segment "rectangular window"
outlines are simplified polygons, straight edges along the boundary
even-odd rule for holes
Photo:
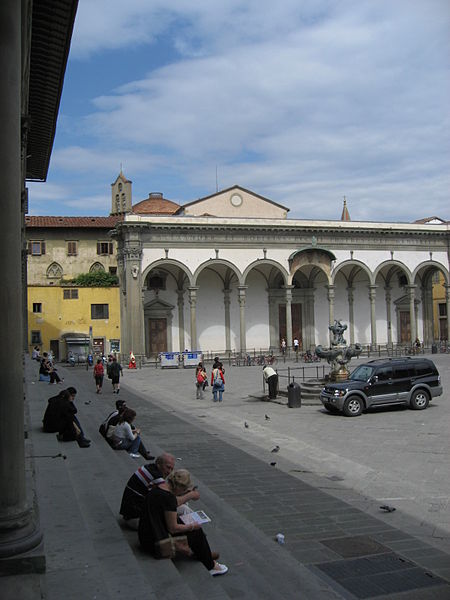
[[[33,313],[42,313],[42,303],[33,303]]]
[[[447,315],[447,307],[445,303],[439,303],[439,317],[446,317]]]
[[[78,289],[64,289],[63,292],[63,299],[78,299]]]
[[[68,241],[67,244],[67,255],[70,256],[76,256],[77,254],[77,241]]]
[[[36,331],[31,331],[31,344],[33,345],[40,344],[42,343],[41,336],[41,331],[39,330],[34,330]]]
[[[29,242],[28,243],[28,254],[35,256],[45,255],[45,242],[43,241],[31,241]]]
[[[107,304],[91,304],[91,319],[108,319],[109,317],[109,305]]]
[[[113,242],[97,242],[97,254],[100,255],[104,255],[113,254]]]
[[[118,274],[117,273],[117,267],[109,267],[109,274],[114,275]]]

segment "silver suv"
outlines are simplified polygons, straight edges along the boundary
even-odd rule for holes
[[[347,416],[359,416],[361,412],[373,406],[383,406],[397,404],[405,404],[416,410],[426,409],[431,399],[442,394],[442,388],[440,376],[434,363],[429,359],[404,357],[397,359],[382,359],[370,361],[356,367],[347,381],[326,384],[322,390],[320,398],[325,408],[331,412],[342,412]]]

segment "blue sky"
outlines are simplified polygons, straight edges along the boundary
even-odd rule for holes
[[[110,187],[121,167],[133,184],[134,204],[156,191],[181,204],[215,192],[217,169],[219,189],[239,184],[290,208],[290,218],[340,218],[344,194],[353,220],[410,221],[435,214],[449,220],[450,160],[450,3],[446,0],[237,0],[216,2],[209,0],[80,0],[47,183],[30,183],[30,215],[108,215],[111,206]]]

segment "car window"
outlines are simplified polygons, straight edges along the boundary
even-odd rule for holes
[[[351,380],[358,381],[368,381],[368,380],[372,375],[374,371],[374,368],[370,366],[366,365],[360,365],[351,373],[350,378]]]
[[[378,381],[386,381],[392,379],[392,368],[391,366],[388,366],[384,367],[380,367],[376,372],[376,376],[378,377]]]
[[[433,375],[433,371],[432,366],[426,363],[418,363],[420,364],[416,364],[416,375],[418,376]]]
[[[415,375],[415,370],[413,365],[399,365],[394,367],[393,372],[394,370],[394,378],[397,379],[401,379],[405,378],[412,377]]]

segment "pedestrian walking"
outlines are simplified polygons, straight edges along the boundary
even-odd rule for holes
[[[196,368],[196,399],[203,399],[203,392],[205,388],[205,382],[207,385],[207,373],[201,361]]]
[[[102,359],[98,359],[95,366],[94,367],[94,377],[96,385],[96,393],[99,394],[102,392],[102,387],[104,376],[104,369]]]
[[[222,402],[222,398],[225,387],[225,381],[221,363],[215,363],[216,366],[213,369],[211,376],[211,384],[214,402]]]
[[[108,373],[112,383],[113,389],[113,393],[119,394],[120,389],[120,377],[123,373],[122,365],[118,362],[116,357],[114,356],[110,365]]]

